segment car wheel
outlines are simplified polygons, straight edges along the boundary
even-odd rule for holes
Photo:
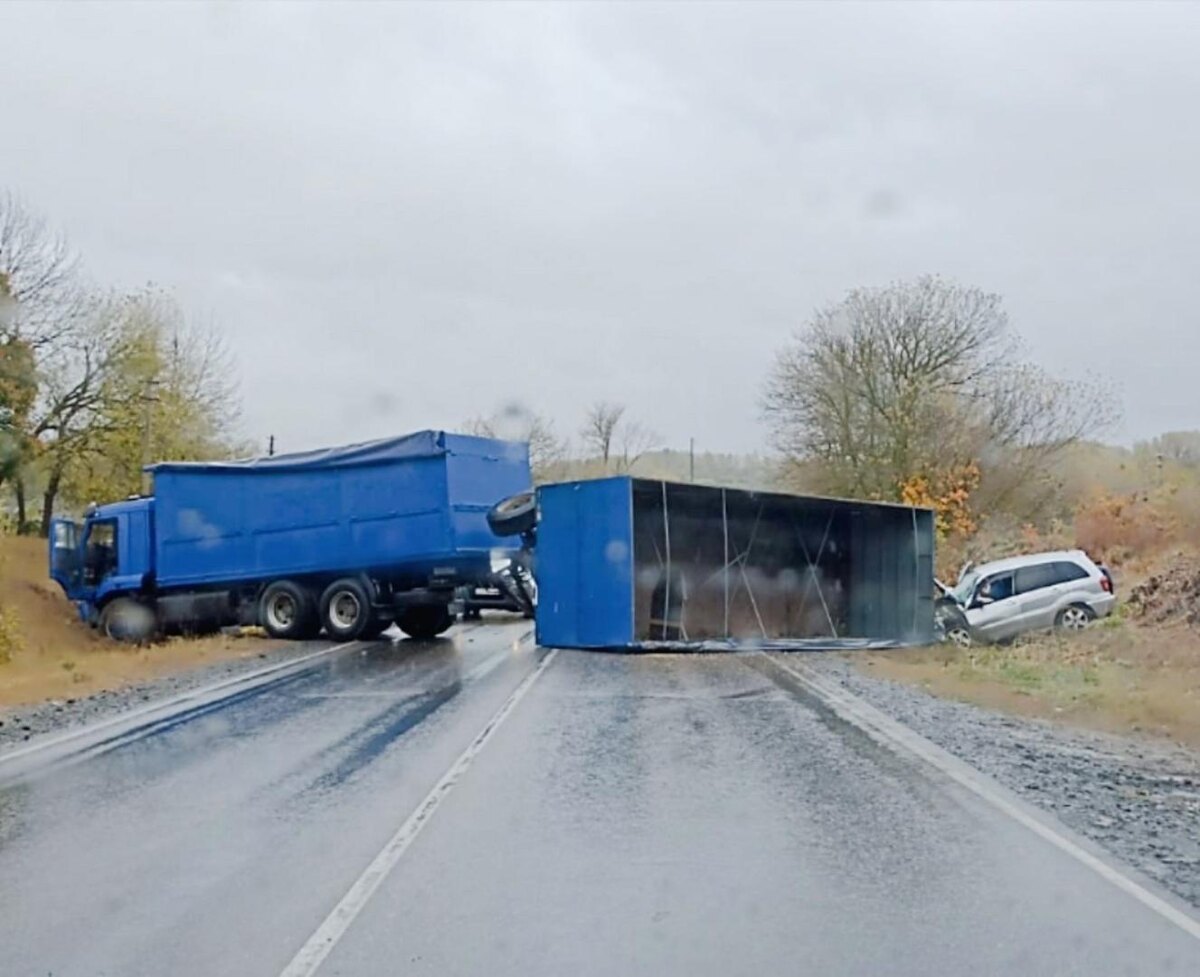
[[[1085,605],[1077,604],[1069,606],[1061,611],[1056,620],[1056,625],[1060,630],[1069,631],[1080,631],[1086,629],[1094,619],[1095,615],[1091,608]]]
[[[972,646],[974,642],[970,627],[965,616],[956,606],[944,606],[938,608],[935,613],[935,626],[943,641],[950,643],[962,648],[967,648]]]
[[[310,592],[302,585],[290,580],[282,580],[270,584],[263,593],[259,605],[259,620],[262,626],[273,639],[301,640],[315,637],[319,630],[319,622],[315,602]]]

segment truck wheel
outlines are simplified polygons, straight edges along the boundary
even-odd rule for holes
[[[454,623],[454,618],[444,605],[425,605],[412,607],[403,611],[397,618],[396,623],[403,632],[414,639],[423,640],[431,639],[444,632]]]
[[[374,617],[369,594],[361,581],[354,578],[343,578],[329,585],[325,590],[320,601],[321,621],[329,637],[344,641],[355,640],[361,637],[371,625]]]
[[[299,640],[315,637],[319,630],[319,622],[312,596],[306,588],[294,581],[284,580],[271,583],[263,593],[259,605],[259,619],[263,627],[272,638],[294,640]]]
[[[534,529],[536,524],[536,497],[534,491],[525,491],[509,497],[494,505],[487,514],[487,521],[494,534],[502,537],[520,535]]]
[[[98,628],[103,635],[111,640],[139,644],[149,641],[157,632],[157,623],[153,610],[145,605],[131,598],[122,597],[114,600],[104,607],[99,617]]]

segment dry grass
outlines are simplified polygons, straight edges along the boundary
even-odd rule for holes
[[[47,553],[45,540],[0,535],[0,621],[6,622],[10,633],[4,644],[8,656],[0,655],[0,707],[58,699],[75,698],[215,662],[257,655],[278,644],[256,637],[214,636],[196,639],[176,639],[145,647],[131,647],[103,640],[79,621],[75,609],[64,597],[58,585],[46,578]]]
[[[1038,635],[1009,646],[987,646],[961,650],[949,646],[876,654],[864,660],[864,668],[880,676],[920,686],[935,694],[1023,715],[1054,719],[1112,732],[1143,732],[1200,747],[1200,634],[1186,627],[1146,627],[1126,621],[1119,615],[1077,636]]]

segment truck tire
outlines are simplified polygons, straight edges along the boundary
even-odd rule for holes
[[[362,581],[356,578],[342,578],[329,585],[320,598],[320,619],[328,636],[336,640],[351,641],[362,637],[374,620],[370,596]]]
[[[509,497],[494,505],[487,514],[487,521],[494,534],[503,537],[521,535],[535,528],[537,515],[536,510],[536,495],[531,489]]]
[[[259,604],[259,620],[262,626],[273,639],[302,640],[314,637],[319,633],[320,624],[312,594],[302,585],[290,580],[272,582],[262,594]]]
[[[157,632],[157,621],[154,611],[145,604],[131,598],[122,597],[115,599],[106,605],[101,612],[97,627],[104,636],[115,641],[140,644],[151,640]]]
[[[412,638],[419,640],[429,640],[445,632],[454,622],[454,617],[444,605],[419,605],[403,610],[397,618],[396,623],[403,632]]]

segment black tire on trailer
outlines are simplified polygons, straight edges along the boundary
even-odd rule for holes
[[[410,637],[419,640],[429,640],[445,632],[454,622],[454,617],[445,605],[419,605],[403,610],[397,617],[396,622],[400,629]]]
[[[100,633],[111,640],[129,643],[141,644],[149,641],[157,634],[158,627],[155,613],[149,606],[132,598],[122,597],[115,599],[106,605],[101,612],[97,626]]]
[[[364,582],[358,578],[349,577],[336,580],[327,587],[320,598],[320,621],[329,637],[336,640],[347,641],[359,639],[374,620],[370,595]]]
[[[316,636],[320,629],[316,603],[310,591],[301,584],[291,580],[280,580],[272,583],[264,590],[259,600],[258,617],[260,624],[272,638],[291,640],[305,640]]]
[[[495,505],[487,513],[487,521],[494,534],[503,537],[521,535],[535,528],[537,518],[535,493],[531,490],[508,497]]]

